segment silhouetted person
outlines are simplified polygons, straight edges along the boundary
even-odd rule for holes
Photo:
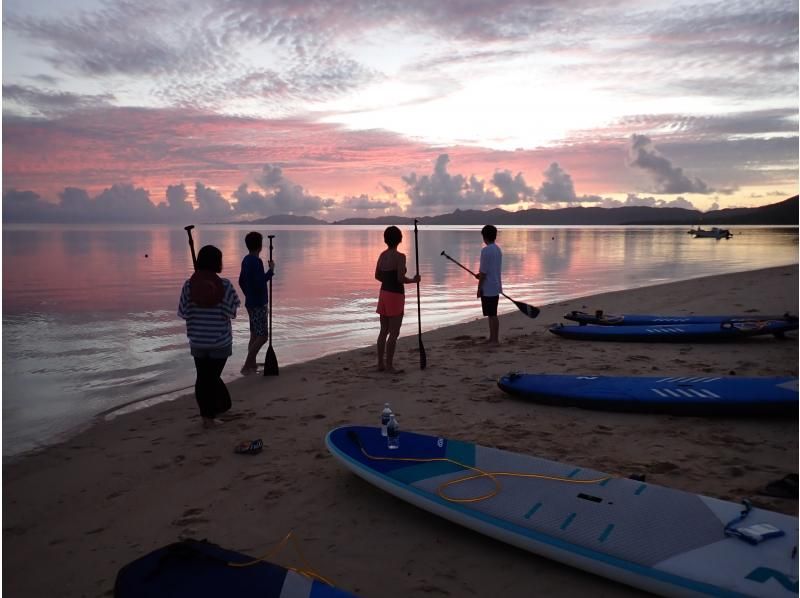
[[[247,357],[241,369],[242,374],[254,373],[257,368],[257,355],[259,350],[268,341],[267,318],[267,305],[269,301],[267,282],[273,278],[274,272],[274,261],[268,261],[269,270],[265,272],[263,263],[259,256],[263,245],[263,236],[257,232],[250,232],[245,237],[245,243],[249,251],[242,261],[238,283],[245,296],[245,306],[249,315],[250,335]]]
[[[396,250],[402,239],[402,232],[395,226],[390,226],[384,230],[384,240],[388,247],[378,258],[375,271],[375,278],[381,282],[378,304],[376,312],[380,315],[380,332],[377,340],[378,370],[382,371],[395,372],[393,365],[393,358],[403,318],[405,297],[403,285],[420,282],[419,273],[412,278],[406,277],[406,256]]]
[[[485,225],[481,231],[482,237],[485,244],[481,251],[479,271],[477,275],[478,283],[477,295],[481,300],[483,315],[488,318],[489,328],[488,345],[499,345],[499,320],[497,312],[499,297],[502,292],[501,274],[502,270],[502,252],[495,242],[497,235],[497,228],[492,225]]]
[[[232,353],[232,330],[231,321],[235,316],[240,303],[237,293],[230,281],[218,276],[222,269],[222,252],[211,244],[201,248],[197,256],[196,271],[183,285],[178,308],[178,316],[186,320],[187,334],[197,373],[195,395],[205,427],[211,427],[222,422],[214,418],[231,408],[230,395],[221,377],[227,359]]]

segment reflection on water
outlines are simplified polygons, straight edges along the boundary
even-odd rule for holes
[[[12,226],[3,229],[3,400],[4,455],[30,449],[116,405],[192,385],[193,367],[187,348],[184,324],[175,315],[180,287],[192,268],[186,233],[182,228],[106,226]],[[741,227],[731,240],[695,239],[682,227],[502,227],[497,241],[504,251],[504,290],[516,299],[536,306],[590,294],[715,274],[797,263],[798,228]],[[377,334],[375,260],[384,247],[381,227],[305,227],[277,226],[260,232],[275,234],[274,345],[281,366],[343,350],[371,345]],[[440,255],[442,250],[476,272],[481,244],[480,227],[440,227],[419,229],[423,330],[480,317],[474,279]],[[193,231],[196,247],[211,243],[224,253],[224,276],[236,281],[245,248],[243,239],[250,226],[201,226]],[[225,375],[234,378],[244,358],[248,327],[246,311],[234,323],[235,347]],[[400,250],[407,254],[412,275],[414,266],[414,229],[406,226]],[[415,302],[410,300],[403,333],[414,334],[417,328]],[[515,311],[514,304],[503,302],[503,311]],[[413,298],[415,286],[406,287]]]

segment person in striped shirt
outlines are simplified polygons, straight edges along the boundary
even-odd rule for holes
[[[215,418],[231,408],[230,395],[221,377],[226,361],[232,353],[232,331],[231,320],[236,317],[237,309],[242,304],[230,280],[217,276],[222,270],[222,251],[211,245],[205,245],[198,253],[195,273],[183,285],[178,307],[178,316],[185,319],[191,354],[194,359],[196,371],[195,395],[205,427],[212,427],[223,422]]]

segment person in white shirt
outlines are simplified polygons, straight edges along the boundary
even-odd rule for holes
[[[482,228],[481,232],[485,246],[481,249],[479,271],[476,277],[478,281],[477,297],[481,298],[482,314],[488,318],[489,328],[489,334],[488,345],[499,345],[499,322],[497,311],[499,296],[502,292],[501,273],[502,269],[502,252],[495,242],[497,235],[497,228],[492,225],[487,225]]]

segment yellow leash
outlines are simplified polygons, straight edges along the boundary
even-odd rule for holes
[[[530,478],[549,480],[577,484],[590,484],[602,482],[612,478],[608,476],[594,479],[577,479],[533,473],[507,472],[488,472],[476,467],[465,464],[446,457],[442,458],[387,457],[370,455],[359,442],[359,447],[363,455],[372,460],[387,461],[428,462],[447,462],[463,468],[463,469],[477,472],[477,475],[471,475],[446,482],[437,487],[437,495],[448,501],[458,503],[468,503],[477,502],[488,499],[498,494],[501,489],[501,483],[495,478],[503,476],[507,477]],[[486,494],[470,498],[456,498],[448,496],[443,491],[449,486],[484,477],[490,478],[494,485],[494,489]]]
[[[482,501],[498,495],[502,487],[497,477],[510,477],[539,479],[576,484],[590,484],[602,482],[612,478],[608,476],[594,479],[578,479],[534,473],[508,472],[488,472],[481,469],[446,457],[435,458],[390,457],[370,455],[358,441],[359,448],[364,456],[371,460],[382,461],[395,461],[421,463],[440,462],[450,463],[466,470],[478,472],[474,475],[470,475],[443,483],[437,489],[437,495],[445,500],[456,503],[470,503]],[[288,569],[309,578],[321,581],[330,586],[334,586],[330,581],[315,571],[308,565],[290,531],[277,545],[266,554],[254,560],[244,563],[227,563],[232,567],[248,567],[267,560],[277,553],[291,540],[292,544],[303,567],[301,568],[285,567]],[[480,496],[468,498],[458,498],[447,496],[444,490],[450,486],[485,477],[490,479],[494,486],[493,490]]]
[[[303,566],[302,568],[286,567],[287,569],[309,578],[323,582],[329,586],[333,587],[333,583],[318,573],[308,565],[300,550],[299,546],[293,537],[293,533],[291,530],[277,545],[266,554],[251,561],[243,563],[238,563],[228,562],[228,566],[239,568],[252,566],[267,560],[277,553],[286,545],[290,539],[299,559]]]

